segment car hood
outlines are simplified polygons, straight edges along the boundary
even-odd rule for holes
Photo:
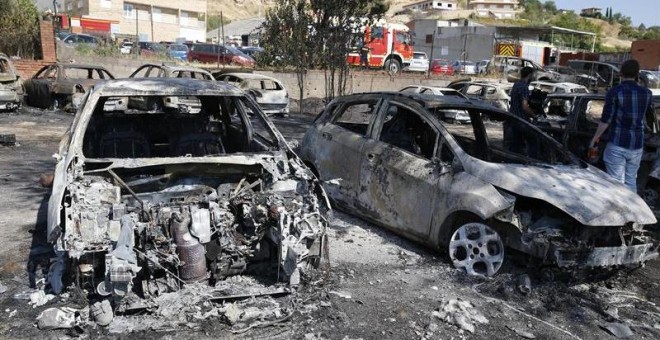
[[[466,170],[476,177],[497,187],[518,195],[542,200],[554,206],[568,214],[582,224],[592,226],[619,226],[631,222],[641,223],[645,225],[657,223],[652,211],[643,199],[623,185],[607,177],[605,173],[592,167],[582,168],[575,166],[544,166],[509,164],[495,164],[478,161],[478,165],[474,163],[470,170],[466,165]]]

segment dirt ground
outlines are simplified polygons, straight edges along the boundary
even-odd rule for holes
[[[335,211],[328,233],[330,249],[329,266],[293,295],[285,298],[295,310],[291,317],[282,322],[250,329],[235,335],[222,319],[211,318],[199,323],[160,331],[142,331],[136,334],[114,333],[103,327],[90,327],[80,330],[40,330],[34,326],[36,316],[48,307],[70,305],[74,297],[57,297],[43,306],[32,308],[21,293],[30,292],[30,267],[38,286],[50,249],[42,240],[42,218],[48,191],[38,184],[39,175],[53,170],[55,163],[51,156],[56,152],[59,138],[73,118],[70,114],[22,108],[18,113],[0,113],[0,134],[15,132],[19,146],[0,146],[0,191],[3,195],[0,207],[0,234],[3,240],[0,249],[0,322],[0,338],[141,338],[165,339],[182,338],[333,339],[600,339],[616,338],[604,329],[615,324],[625,331],[630,330],[634,339],[660,339],[660,316],[659,261],[653,261],[644,268],[620,272],[611,276],[576,280],[577,275],[547,283],[541,279],[538,268],[526,268],[509,260],[497,276],[490,279],[469,277],[454,269],[444,255],[432,252],[343,212]],[[286,118],[275,118],[276,124],[288,139],[299,141],[312,118],[305,116],[291,115]],[[531,291],[526,295],[517,288],[520,274],[531,275]],[[147,316],[133,315],[137,320]]]

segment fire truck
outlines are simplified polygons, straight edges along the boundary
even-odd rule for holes
[[[407,66],[411,63],[413,56],[413,46],[408,27],[402,24],[388,23],[380,21],[374,24],[366,26],[358,33],[359,37],[355,40],[358,44],[348,56],[347,61],[349,65],[356,66],[360,65],[360,48],[364,42],[369,49],[368,58],[369,67],[376,68],[384,68],[392,73],[397,73],[401,71],[403,67]]]

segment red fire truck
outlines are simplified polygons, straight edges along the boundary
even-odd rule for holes
[[[407,66],[411,63],[413,56],[413,48],[408,26],[401,24],[378,22],[372,25],[364,27],[363,33],[359,33],[361,37],[357,39],[358,45],[347,57],[347,61],[349,65],[358,66],[360,63],[360,48],[364,41],[369,49],[368,58],[368,63],[370,67],[377,68],[384,68],[392,73],[398,73],[403,67]]]

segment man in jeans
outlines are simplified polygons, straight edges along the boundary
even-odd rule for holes
[[[618,181],[624,183],[632,190],[637,192],[636,179],[643,151],[644,137],[644,119],[646,111],[650,108],[652,101],[652,95],[651,91],[638,85],[636,79],[639,73],[640,66],[637,61],[631,59],[623,63],[620,70],[621,76],[620,84],[612,88],[606,95],[601,119],[597,130],[590,143],[590,147],[597,145],[603,133],[609,128],[607,144],[603,154],[603,158],[608,174]]]
[[[509,120],[504,123],[504,147],[509,151],[537,159],[539,151],[538,138],[534,132],[527,126],[514,120]],[[523,67],[520,71],[520,80],[514,84],[511,90],[511,99],[509,112],[514,115],[524,120],[529,121],[535,116],[535,112],[530,108],[529,103],[530,96],[529,85],[534,76],[534,69],[530,67]]]

